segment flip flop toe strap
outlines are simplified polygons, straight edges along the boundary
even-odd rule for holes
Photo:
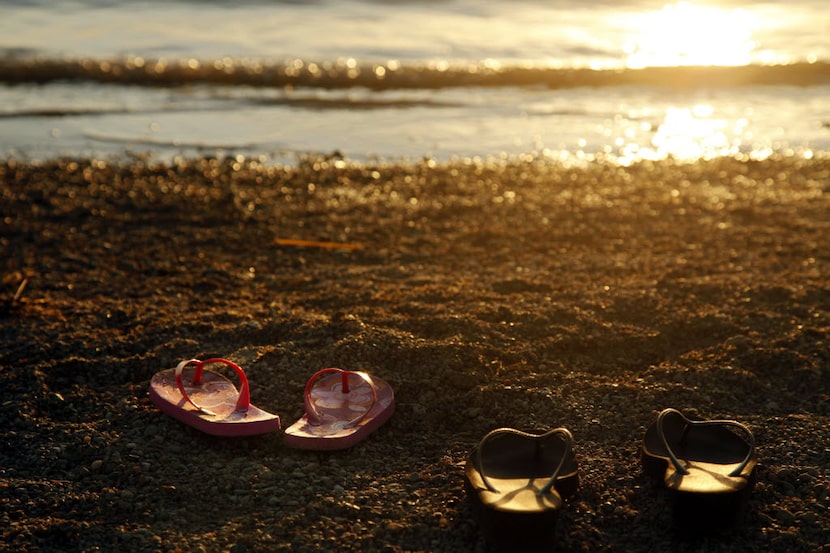
[[[543,440],[549,436],[555,435],[561,438],[565,445],[563,452],[555,470],[544,486],[537,491],[537,496],[541,496],[549,492],[554,485],[562,469],[567,458],[571,456],[574,441],[571,432],[564,428],[557,428],[541,434],[532,434],[509,428],[499,428],[490,432],[482,438],[476,450],[476,463],[479,468],[482,480],[488,490],[492,492],[498,493],[498,489],[493,485],[487,476],[484,467],[484,457],[483,452],[484,446],[494,438],[498,436],[507,434],[517,436],[538,442],[536,447],[540,447]]]
[[[736,421],[730,420],[711,420],[695,421],[689,419],[679,411],[671,408],[666,408],[658,416],[656,425],[658,434],[674,467],[681,474],[686,476],[690,472],[682,465],[671,447],[665,434],[663,425],[667,416],[671,415],[678,416],[683,420],[685,425],[684,434],[692,427],[715,426],[728,426],[740,430],[749,446],[747,454],[743,460],[728,476],[732,477],[740,475],[751,459],[754,453],[755,444],[753,435],[747,426]]]
[[[216,415],[211,411],[202,407],[195,402],[188,394],[183,383],[183,372],[185,367],[191,364],[196,365],[191,383],[195,385],[201,384],[204,366],[213,363],[220,363],[232,368],[239,378],[241,384],[236,406],[236,410],[243,412],[247,411],[250,404],[250,395],[248,379],[244,371],[236,364],[231,361],[220,358],[212,358],[204,361],[193,359],[183,361],[178,364],[175,370],[175,377],[177,388],[184,398],[201,412],[210,415]]]
[[[341,378],[341,387],[340,392],[343,394],[348,394],[352,391],[349,379],[350,375],[356,375],[369,385],[372,395],[372,402],[365,411],[345,424],[346,427],[352,427],[360,423],[371,411],[378,399],[377,387],[374,383],[370,375],[364,372],[356,371],[348,371],[337,368],[326,368],[320,370],[309,379],[304,390],[304,400],[307,418],[309,423],[316,426],[322,424],[322,416],[312,400],[311,396],[314,385],[321,377],[327,374],[336,373],[340,374]]]

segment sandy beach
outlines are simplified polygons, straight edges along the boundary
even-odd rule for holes
[[[505,426],[533,432],[563,425],[573,433],[581,480],[579,492],[564,508],[558,528],[558,552],[830,551],[830,160],[777,157],[762,161],[723,159],[687,164],[667,162],[621,167],[599,162],[569,169],[544,159],[358,165],[333,157],[304,160],[296,166],[270,167],[243,158],[189,160],[170,165],[74,160],[34,163],[0,161],[0,506],[1,541],[6,551],[315,552],[435,552],[488,551],[464,494],[463,465],[471,449],[490,429]],[[247,370],[253,404],[280,415],[285,427],[303,415],[303,385],[318,368],[337,367],[377,374],[394,386],[398,406],[392,419],[365,441],[344,452],[316,453],[286,448],[279,432],[245,439],[209,437],[162,414],[147,397],[152,375],[191,357],[229,358]],[[721,535],[687,538],[673,533],[667,497],[640,472],[639,443],[645,428],[665,406],[702,418],[735,418],[754,430],[760,474],[743,526]],[[332,242],[350,247],[299,246],[289,240]]]

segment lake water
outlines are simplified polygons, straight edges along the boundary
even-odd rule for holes
[[[533,154],[568,160],[610,158],[622,163],[670,157],[693,160],[724,155],[765,156],[778,152],[809,156],[830,151],[830,23],[825,0],[782,2],[723,1],[715,5],[689,2],[538,0],[240,0],[131,1],[127,0],[0,0],[0,156],[28,159],[145,154],[162,159],[176,156],[243,155],[284,161],[308,153],[340,153],[351,159],[439,158]]]

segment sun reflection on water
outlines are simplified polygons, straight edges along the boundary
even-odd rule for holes
[[[736,155],[749,146],[752,138],[748,131],[748,121],[745,117],[726,116],[717,113],[711,104],[699,103],[687,106],[668,106],[661,112],[631,113],[614,123],[617,128],[611,131],[615,136],[616,156],[619,162],[625,164],[643,160],[657,160],[669,158],[689,161]]]
[[[658,157],[669,156],[680,159],[697,159],[736,154],[740,142],[736,135],[740,138],[741,132],[740,128],[730,130],[728,120],[714,116],[711,106],[699,104],[688,108],[669,108],[663,121],[658,128],[651,142]]]
[[[740,8],[731,9],[699,5],[684,1],[666,5],[662,9],[632,16],[623,23],[632,31],[632,35],[624,46],[628,66],[634,69],[651,66],[732,65],[744,65],[750,63],[756,47],[753,37],[753,32],[758,23],[754,15]]]

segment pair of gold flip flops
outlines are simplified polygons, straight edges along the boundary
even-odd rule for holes
[[[564,502],[578,491],[579,478],[572,433],[564,428],[556,428],[540,434],[532,434],[502,427],[485,435],[468,458],[465,469],[465,483],[487,540],[504,549],[526,551],[549,547],[555,540],[556,523]],[[732,420],[691,420],[675,409],[664,409],[647,428],[641,444],[641,460],[644,471],[671,492],[676,527],[686,532],[707,532],[729,527],[739,520],[756,478],[756,466],[754,436],[747,426]]]

